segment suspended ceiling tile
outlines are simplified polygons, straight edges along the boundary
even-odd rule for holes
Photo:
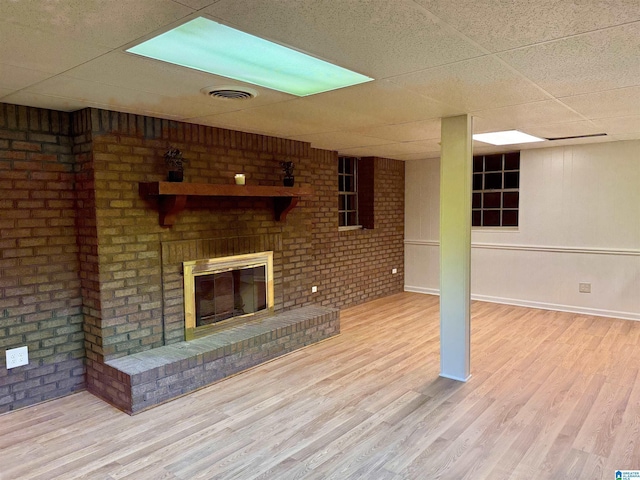
[[[491,118],[484,118],[481,116],[473,116],[473,133],[484,133],[509,130],[515,129],[513,125],[508,119],[503,119],[499,117]]]
[[[640,115],[633,115],[631,116],[626,116],[611,118],[606,118],[594,120],[594,123],[608,133],[614,135],[628,135],[626,134],[636,135],[640,133]]]
[[[376,119],[345,109],[341,110],[307,102],[304,98],[294,100],[212,116],[212,120],[235,125],[255,131],[263,131],[277,134],[285,137],[309,134],[330,132],[340,129],[347,129],[361,125],[371,125],[379,123]]]
[[[461,37],[458,33],[444,25],[431,14],[411,0],[326,1],[308,0],[285,1],[253,0],[249,3],[232,0],[222,0],[202,11],[236,28],[285,45],[377,79],[427,68],[481,55],[482,51]]]
[[[215,116],[207,116],[191,119],[189,119],[189,122],[201,125],[211,126],[212,127],[231,130],[270,136],[275,136],[284,137],[279,132],[266,130],[267,129],[254,129],[244,126],[222,121]]]
[[[586,117],[592,119],[632,115],[637,114],[640,110],[640,86],[629,87],[592,93],[559,99],[564,103]]]
[[[65,72],[65,76],[153,93],[166,96],[177,96],[201,103],[209,108],[208,114],[222,113],[295,98],[290,95],[199,71],[118,51],[115,51]],[[230,101],[222,99],[215,99],[205,96],[200,90],[206,87],[223,85],[248,86],[259,93],[254,99],[243,101]]]
[[[8,102],[4,97],[8,95],[12,94],[16,91],[13,89],[11,89],[0,87],[0,100],[1,100],[6,103],[10,103],[12,102]]]
[[[91,106],[99,108],[107,108],[107,106],[100,106],[90,103],[68,98],[37,94],[28,92],[23,90],[11,94],[1,99],[4,103],[10,103],[14,104],[61,111],[66,112],[73,112]]]
[[[640,85],[640,62],[637,55],[640,50],[640,22],[622,26],[502,53],[499,56],[548,92],[557,97],[564,97],[636,85]]]
[[[364,147],[348,148],[340,149],[339,152],[340,155],[360,157],[369,156],[374,156],[386,158],[393,158],[389,154],[389,148],[383,148],[380,146],[371,146],[369,147]]]
[[[486,56],[396,77],[391,81],[419,94],[460,108],[464,111],[474,111],[547,99],[550,97],[534,85],[492,56]]]
[[[551,40],[640,20],[640,3],[636,0],[571,1],[541,0],[481,1],[475,0],[415,0],[420,4],[464,34],[486,48],[495,52]]]
[[[178,96],[163,96],[152,93],[72,78],[59,75],[27,89],[28,92],[66,98],[78,101],[86,105],[97,103],[118,111],[124,109],[128,112],[139,110],[140,114],[177,118],[198,117],[209,113],[210,109],[206,101],[198,102]]]
[[[376,81],[311,96],[304,98],[310,103],[333,108],[339,111],[356,112],[376,118],[381,123],[402,123],[430,118],[438,118],[460,113],[459,109],[434,100],[429,99],[401,87],[389,81]]]
[[[56,34],[5,22],[0,22],[0,30],[2,34],[2,41],[0,41],[0,64],[20,67],[26,69],[52,73],[59,73],[107,52],[108,48],[82,41],[67,35]]]
[[[18,90],[41,81],[51,76],[50,73],[4,64],[0,64],[0,87]]]
[[[291,139],[310,143],[312,147],[317,148],[331,150],[338,150],[346,148],[352,148],[379,145],[389,143],[386,140],[378,139],[343,131],[330,132],[316,134],[293,136],[287,137]]]
[[[394,157],[395,159],[403,161],[421,160],[440,159],[440,151],[439,149],[435,151],[425,152],[417,154],[401,154]]]
[[[179,0],[179,2],[194,9],[200,10],[201,9],[216,3],[221,0]]]
[[[473,155],[483,155],[497,153],[503,153],[520,150],[517,146],[495,146],[476,141],[473,141]]]
[[[406,142],[440,138],[441,126],[440,118],[433,120],[427,120],[397,124],[353,129],[354,132],[360,134],[389,141]]]
[[[561,147],[565,146],[590,144],[611,142],[613,139],[609,135],[601,137],[591,137],[575,139],[560,140],[556,140],[538,143],[534,143],[524,144],[518,149],[523,150],[545,148]]]
[[[172,0],[139,0],[122,2],[111,1],[66,0],[62,1],[22,0],[18,1],[4,1],[2,5],[2,16],[4,21],[19,24],[34,29],[56,34],[63,33],[67,36],[75,38],[77,43],[89,42],[114,48],[150,33],[156,29],[192,13],[193,9]]]
[[[526,133],[543,138],[552,138],[576,136],[591,135],[605,132],[591,121],[585,121],[571,122],[556,124],[532,126],[528,128]]]
[[[516,129],[520,127],[545,124],[555,124],[559,123],[581,121],[583,118],[566,106],[556,100],[546,100],[542,101],[478,111],[472,113],[475,122],[481,119],[486,122],[499,122],[506,129]]]
[[[618,134],[612,135],[612,139],[616,140],[617,141],[625,141],[640,140],[640,130],[639,132],[628,134]]]
[[[412,142],[403,142],[404,145],[409,145],[417,150],[419,149],[423,151],[431,151],[440,150],[441,146],[441,142],[439,137],[427,140]]]
[[[439,146],[435,147],[431,144],[424,142],[399,142],[380,145],[369,147],[364,147],[341,149],[340,152],[346,155],[351,155],[360,156],[373,155],[388,158],[396,158],[397,155],[412,154],[421,154],[439,149]]]

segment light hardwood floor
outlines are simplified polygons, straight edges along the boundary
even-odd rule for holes
[[[613,479],[615,469],[640,469],[640,322],[619,320],[475,302],[472,307],[472,378],[465,384],[439,377],[438,297],[404,293],[342,311],[342,335],[281,358],[131,418],[85,392],[0,416],[0,479],[298,479],[604,479]]]

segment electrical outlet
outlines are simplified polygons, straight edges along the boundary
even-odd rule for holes
[[[28,363],[28,349],[27,345],[22,347],[6,350],[6,368],[9,369],[29,364]]]
[[[394,274],[397,274],[397,268],[392,268],[392,272],[390,273]]]
[[[591,284],[589,283],[585,283],[581,282],[580,284],[579,282],[579,292],[582,293],[591,293]]]
[[[318,289],[318,287],[316,286],[312,286],[311,290],[313,294],[314,293],[317,293]]]

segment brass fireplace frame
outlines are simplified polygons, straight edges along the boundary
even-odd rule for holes
[[[248,318],[273,314],[274,308],[273,256],[273,250],[263,252],[197,260],[183,262],[184,284],[185,330],[185,339],[190,340],[207,335],[233,324],[244,322]],[[248,268],[266,266],[266,279],[267,309],[261,311],[233,317],[215,324],[197,327],[196,321],[195,276],[208,275],[225,272],[241,268]]]

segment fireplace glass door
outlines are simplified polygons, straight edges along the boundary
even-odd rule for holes
[[[251,314],[267,309],[267,286],[266,267],[262,265],[196,276],[195,279],[196,327],[211,325],[230,318]]]

